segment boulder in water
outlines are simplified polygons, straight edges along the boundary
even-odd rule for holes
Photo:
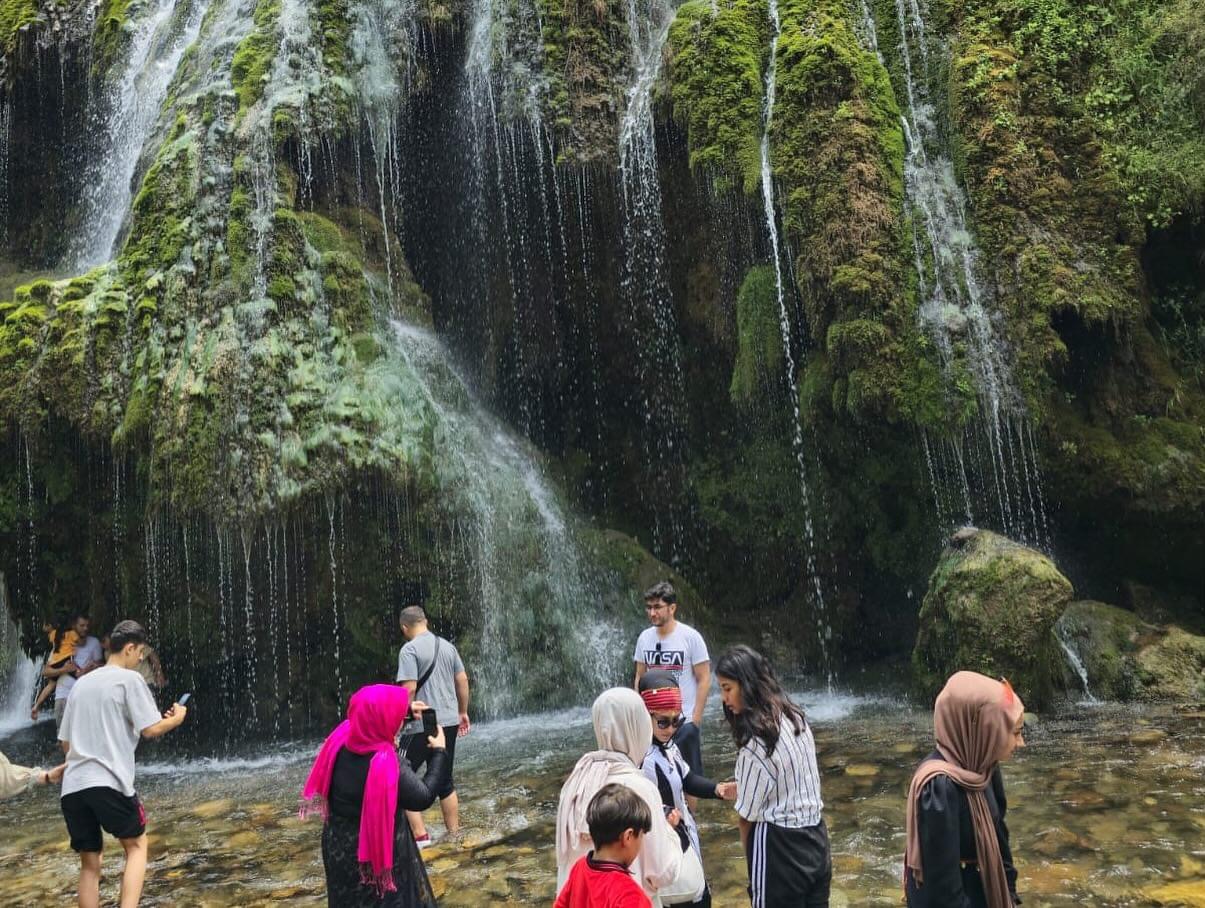
[[[962,531],[942,553],[920,611],[918,635],[912,658],[915,683],[926,696],[934,696],[948,677],[958,670],[975,670],[994,677],[1007,676],[1027,704],[1037,709],[1049,703],[1063,661],[1052,628],[1073,593],[1072,585],[1046,555],[989,531],[979,530],[972,532]]]
[[[1086,600],[1072,603],[1058,622],[1057,633],[1073,649],[1083,663],[1093,693],[1099,697],[1121,700],[1172,700],[1192,703],[1205,699],[1205,638],[1188,632],[1177,626],[1161,626],[1148,623],[1132,612],[1105,603]]]

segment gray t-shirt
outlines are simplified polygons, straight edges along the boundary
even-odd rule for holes
[[[438,653],[435,652],[436,634],[427,631],[405,644],[399,651],[397,682],[416,681],[431,667],[432,659],[436,658],[436,664],[425,684],[416,693],[416,698],[437,710],[437,721],[442,727],[455,726],[460,721],[455,686],[455,676],[465,670],[462,660],[454,645],[440,638]],[[421,722],[413,720],[404,726],[403,731],[409,734],[421,731]]]
[[[135,751],[142,731],[160,720],[160,714],[145,682],[137,672],[113,665],[106,665],[79,679],[68,702],[58,738],[70,744],[62,783],[61,796],[93,787],[112,788],[127,796],[134,795]]]
[[[99,640],[93,636],[89,636],[74,648],[73,660],[79,669],[84,669],[95,663],[100,663],[104,661],[103,649]],[[78,679],[70,675],[60,675],[55,690],[55,701],[67,699]]]

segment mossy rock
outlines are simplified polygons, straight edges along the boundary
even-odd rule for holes
[[[1142,648],[1135,656],[1141,697],[1148,700],[1173,700],[1181,702],[1205,702],[1205,636],[1195,635],[1173,625],[1157,640]]]
[[[1073,650],[1084,666],[1092,694],[1103,699],[1128,700],[1137,698],[1141,687],[1134,657],[1141,646],[1158,634],[1158,630],[1133,613],[1103,602],[1084,600],[1071,603],[1057,623],[1056,632],[1064,643]]]
[[[1028,706],[1041,709],[1050,703],[1063,660],[1052,629],[1073,594],[1072,585],[1047,556],[990,531],[967,528],[954,535],[939,559],[919,614],[919,630],[912,658],[915,684],[926,697],[934,696],[950,675],[961,669],[1008,677]]]

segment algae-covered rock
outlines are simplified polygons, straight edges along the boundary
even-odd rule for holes
[[[1046,555],[985,530],[969,530],[958,533],[942,553],[920,611],[918,636],[912,658],[916,685],[928,696],[936,693],[949,675],[959,670],[972,670],[995,676],[1007,676],[1029,706],[1040,707],[1049,703],[1061,662],[1053,627],[1073,593],[1072,585]]]
[[[1055,629],[1082,661],[1093,693],[1102,698],[1124,700],[1166,700],[1193,701],[1205,698],[1205,638],[1175,626],[1159,626],[1148,623],[1132,612],[1100,602],[1082,601],[1070,604]]]

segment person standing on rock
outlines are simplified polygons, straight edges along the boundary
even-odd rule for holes
[[[468,711],[470,690],[468,677],[460,655],[453,644],[430,631],[424,609],[418,605],[409,605],[400,614],[401,629],[407,641],[399,652],[397,681],[407,688],[412,698],[423,701],[436,711],[437,724],[443,729],[446,740],[447,771],[437,795],[448,835],[457,834],[460,827],[457,795],[453,777],[453,768],[456,739],[469,734],[471,727]],[[412,720],[403,727],[402,743],[407,761],[415,772],[430,759],[430,748],[420,720]],[[432,844],[421,813],[408,810],[407,817],[420,850]]]
[[[641,679],[648,670],[667,671],[677,681],[682,700],[682,712],[686,720],[672,738],[693,773],[704,774],[701,747],[701,723],[711,683],[710,661],[706,644],[696,629],[676,620],[677,594],[672,584],[664,580],[647,589],[644,594],[645,608],[650,624],[638,637],[634,653],[635,671],[634,688],[639,692]],[[692,796],[690,803],[692,808],[696,805]]]
[[[812,731],[802,710],[784,692],[768,660],[749,646],[737,645],[726,651],[717,662],[716,673],[726,717],[739,750],[735,768],[740,837],[746,855],[751,903],[755,908],[790,906],[794,908],[828,908],[832,873],[829,839],[822,812],[821,786]]]
[[[950,677],[936,700],[934,714],[937,749],[920,764],[912,779],[907,800],[904,885],[908,908],[1009,908],[1021,902],[1016,893],[1017,873],[1013,864],[1005,815],[1007,806],[999,764],[1023,746],[1024,705],[1007,681],[998,681],[975,672],[961,671]]]
[[[135,908],[140,901],[147,865],[146,813],[135,791],[135,750],[140,738],[156,738],[181,725],[187,709],[176,703],[161,717],[145,681],[134,670],[142,657],[147,634],[139,624],[129,620],[117,623],[110,635],[111,650],[105,665],[79,679],[69,698],[58,737],[68,753],[61,791],[61,806],[73,850],[80,854],[81,865],[78,896],[79,908],[98,908],[104,830],[118,838],[124,850],[126,860],[121,883],[120,908]]]

